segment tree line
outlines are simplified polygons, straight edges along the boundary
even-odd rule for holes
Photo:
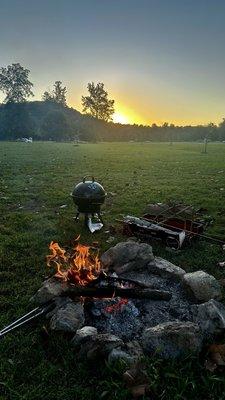
[[[172,142],[175,141],[197,141],[206,138],[213,141],[225,141],[225,119],[218,125],[211,123],[205,126],[201,125],[195,126],[177,126],[173,124],[165,123],[160,126],[153,124],[150,126],[139,125],[135,124],[131,125],[126,125],[111,123],[114,112],[115,102],[109,96],[102,82],[95,83],[91,82],[87,84],[88,95],[82,97],[83,114],[72,108],[68,107],[66,98],[67,88],[63,85],[61,81],[55,81],[52,90],[43,92],[42,101],[28,101],[28,99],[34,96],[33,91],[33,84],[29,79],[29,70],[16,63],[5,67],[0,68],[0,91],[4,92],[5,98],[2,104],[0,104],[0,140],[14,140],[26,136],[31,136],[38,140],[72,140],[76,139],[92,141],[166,141]]]
[[[23,103],[30,97],[34,96],[32,89],[33,84],[29,79],[29,70],[23,67],[18,63],[13,63],[15,64],[0,68],[0,89],[6,96],[3,102],[4,104],[15,103]],[[112,120],[112,116],[114,113],[114,100],[109,99],[107,91],[104,88],[104,84],[100,82],[95,85],[93,82],[87,85],[89,96],[82,96],[83,112],[96,118],[106,121]],[[56,81],[53,86],[53,91],[45,91],[42,96],[42,101],[57,103],[67,108],[66,96],[67,88],[63,87],[61,81]]]

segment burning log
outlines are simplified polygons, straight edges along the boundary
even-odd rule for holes
[[[68,288],[63,292],[62,296],[67,296],[71,298],[80,297],[103,298],[119,297],[124,298],[142,299],[163,300],[167,301],[171,299],[172,296],[170,292],[166,291],[159,290],[146,288],[124,288],[111,286],[105,287],[95,287],[68,285]]]
[[[128,285],[143,288],[153,288],[153,286],[142,281],[125,277],[126,278],[110,275],[105,274],[107,273],[100,272],[99,276],[94,280],[87,285],[90,287],[96,287],[100,282],[100,285],[105,284],[114,286],[119,285],[123,286],[124,285]]]

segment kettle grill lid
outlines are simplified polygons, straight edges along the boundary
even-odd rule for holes
[[[72,197],[87,198],[93,198],[105,197],[106,193],[102,185],[95,181],[94,177],[93,176],[91,182],[90,180],[86,181],[86,177],[85,175],[82,182],[78,183],[75,187],[72,193],[71,192]]]

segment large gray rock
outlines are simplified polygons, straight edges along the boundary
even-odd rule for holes
[[[202,338],[201,331],[198,325],[190,322],[174,321],[176,322],[169,322],[157,325],[153,327],[146,329],[143,334],[142,339],[142,343],[144,351],[149,354],[157,353],[160,356],[167,359],[170,358],[175,358],[185,354],[193,353],[197,353],[201,350],[202,344]]]
[[[129,353],[130,354],[138,359],[140,359],[143,355],[143,350],[139,342],[135,340],[129,342],[127,342],[125,346],[126,349]]]
[[[123,347],[123,349],[119,348],[115,348],[109,353],[108,360],[109,364],[113,364],[119,360],[126,364],[127,364],[127,366],[135,365],[143,356],[143,350],[140,345],[139,342],[135,341],[130,341],[132,342],[127,342]]]
[[[199,305],[192,305],[193,317],[193,321],[199,324],[204,334],[205,339],[206,338],[220,334],[225,332],[225,308],[223,304],[212,299],[207,302]]]
[[[110,352],[114,349],[122,346],[123,342],[120,338],[114,335],[105,333],[105,334],[90,335],[86,337],[86,341],[77,341],[75,337],[73,340],[73,344],[76,350],[76,354],[81,358],[86,358],[89,360],[97,360],[101,358],[107,358]]]
[[[108,360],[109,365],[112,365],[119,361],[121,361],[128,366],[130,366],[134,364],[136,360],[136,359],[127,352],[119,348],[115,348],[109,353]]]
[[[212,276],[203,271],[195,271],[197,272],[188,273],[183,276],[183,285],[192,301],[201,303],[202,302],[206,302],[211,299],[215,299],[220,300],[222,297],[222,293],[220,285],[218,281]]]
[[[153,274],[158,275],[163,278],[170,278],[176,280],[180,280],[184,276],[186,272],[181,268],[162,258],[158,257],[156,257],[154,261],[153,261],[148,264],[148,268],[149,272]]]
[[[47,302],[58,296],[60,296],[67,288],[67,287],[66,283],[61,280],[60,280],[53,277],[43,282],[42,286],[39,289],[34,295],[31,299],[31,301],[33,301],[39,304],[42,304]]]
[[[101,257],[101,261],[104,268],[115,271],[118,275],[128,271],[135,270],[139,270],[145,267],[150,261],[155,260],[152,251],[152,247],[145,243],[139,243],[132,241],[123,242],[119,243],[115,246],[107,250]]]
[[[80,328],[84,323],[84,313],[83,306],[84,305],[79,302],[75,303],[71,300],[69,299],[70,300],[61,307],[56,309],[56,310],[51,318],[50,322],[50,326],[51,330],[57,331],[72,332],[76,332],[78,328]]]

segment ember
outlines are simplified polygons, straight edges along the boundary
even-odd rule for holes
[[[120,299],[117,303],[107,306],[104,311],[108,313],[115,313],[122,310],[124,306],[128,303],[128,299]]]
[[[59,246],[58,242],[50,242],[49,248],[51,251],[53,253],[47,256],[47,266],[55,265],[57,271],[55,275],[56,277],[64,280],[69,281],[74,284],[81,285],[86,285],[97,278],[102,270],[98,256],[98,252],[90,246],[83,245],[78,243],[80,236],[75,239],[75,244],[71,251],[67,251]]]

